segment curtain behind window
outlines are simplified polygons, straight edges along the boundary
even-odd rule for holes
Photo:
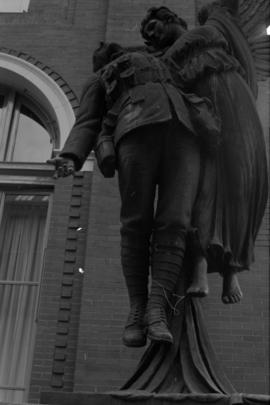
[[[24,400],[29,381],[35,334],[35,316],[42,265],[45,223],[46,219],[47,205],[34,203],[34,201],[18,201],[14,195],[7,195],[5,201],[0,228],[0,401],[11,401],[15,402]]]

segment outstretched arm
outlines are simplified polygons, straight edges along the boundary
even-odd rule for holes
[[[55,158],[48,161],[49,164],[54,164],[56,169],[56,177],[64,177],[71,174],[76,170],[80,170],[88,155],[94,147],[96,143],[98,135],[101,129],[101,124],[105,108],[105,91],[99,80],[98,76],[93,76],[86,85],[81,98],[79,111],[77,115],[76,121],[70,133],[60,154]]]
[[[60,156],[74,159],[76,170],[80,170],[88,155],[96,144],[97,138],[101,128],[101,124],[105,109],[105,91],[99,80],[98,76],[94,75],[85,86],[81,99],[79,111],[76,118],[76,121],[70,133],[60,154]]]

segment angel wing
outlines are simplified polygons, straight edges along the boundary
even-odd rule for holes
[[[225,8],[234,19],[234,22],[238,25],[245,37],[251,53],[256,71],[256,80],[263,80],[270,77],[270,37],[267,33],[267,28],[270,24],[270,0],[220,0],[218,1],[213,1],[199,11],[198,19],[200,24],[203,25],[211,16],[217,7]],[[245,55],[245,50],[238,48],[238,55]]]
[[[248,38],[262,36],[266,36],[266,29],[270,23],[270,4],[269,0],[240,0],[238,13],[239,17],[239,23],[243,31]],[[223,0],[224,4],[227,0]]]
[[[239,24],[247,39],[251,49],[257,73],[257,80],[263,80],[270,76],[270,37],[267,33],[267,28],[270,24],[270,0],[240,0],[238,13],[239,19]]]

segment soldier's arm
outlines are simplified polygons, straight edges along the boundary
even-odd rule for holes
[[[95,146],[98,135],[101,129],[101,124],[103,116],[105,112],[105,91],[99,80],[98,76],[94,75],[88,82],[84,88],[81,99],[79,109],[75,123],[68,137],[62,150],[57,157],[48,161],[48,163],[55,165],[58,176],[65,176],[71,174],[76,170],[76,171],[80,170],[84,162],[91,151]]]

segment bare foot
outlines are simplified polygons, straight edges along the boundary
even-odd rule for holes
[[[206,258],[202,257],[198,259],[197,260],[194,269],[193,277],[192,280],[191,284],[187,290],[187,294],[198,297],[204,297],[208,295],[209,291],[207,272],[207,263]]]
[[[222,300],[224,304],[231,304],[235,303],[240,302],[243,296],[238,279],[237,274],[234,272],[229,272],[224,275],[223,282]]]

